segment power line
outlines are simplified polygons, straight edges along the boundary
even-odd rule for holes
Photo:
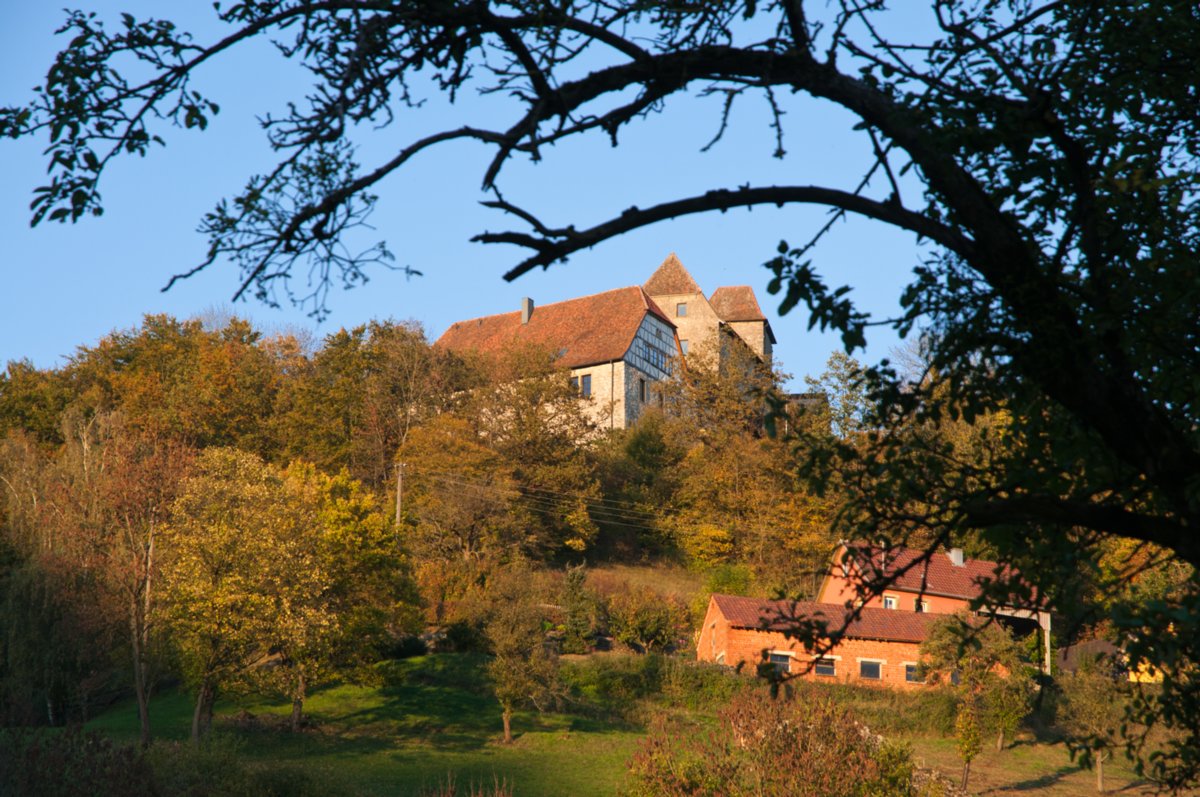
[[[465,487],[524,503],[525,506],[539,510],[564,512],[574,510],[583,504],[597,521],[612,525],[617,525],[657,532],[662,530],[645,524],[651,522],[661,522],[668,519],[661,514],[647,510],[626,510],[600,504],[594,498],[548,490],[541,490],[550,495],[529,495],[518,489],[501,487],[472,480],[459,475],[430,469],[418,468],[430,479],[452,487]]]

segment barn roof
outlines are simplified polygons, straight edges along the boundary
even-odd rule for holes
[[[521,324],[521,311],[517,311],[456,322],[444,332],[434,345],[453,351],[474,351],[484,353],[497,353],[513,343],[537,345],[559,353],[559,364],[567,369],[620,360],[628,350],[645,315],[652,314],[673,329],[674,325],[642,288],[634,286],[541,306],[535,306],[527,323]]]
[[[769,600],[714,594],[712,599],[731,626],[740,628],[775,631],[782,631],[795,626],[798,619],[826,620],[828,629],[835,630],[844,622],[844,610],[840,605],[805,601]],[[939,619],[938,615],[886,609],[862,608],[859,617],[851,621],[844,633],[845,638],[869,639],[899,642],[920,643],[927,637],[930,626]]]

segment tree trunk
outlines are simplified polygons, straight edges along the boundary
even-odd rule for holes
[[[300,670],[297,675],[296,686],[293,695],[290,728],[293,733],[299,732],[301,728],[303,707],[306,694],[306,684],[303,670]]]
[[[198,691],[192,724],[191,739],[194,746],[199,746],[202,740],[207,736],[211,726],[215,688],[206,680],[201,683]]]
[[[145,620],[139,617],[140,609],[136,596],[131,602],[130,630],[131,634],[131,647],[135,692],[137,701],[140,733],[139,739],[140,745],[144,748],[149,746],[151,735],[150,720],[148,710],[149,693],[147,679],[143,633]]]
[[[1103,764],[1105,754],[1102,752],[1097,755],[1095,768],[1096,772],[1096,784],[1097,792],[1104,793]]]
[[[511,718],[512,712],[510,708],[504,707],[502,715],[504,734],[504,738],[503,740],[505,744],[512,744],[511,723]]]
[[[963,791],[966,791],[968,784],[970,768],[970,761],[965,761],[963,770],[962,779],[960,787]]]
[[[1005,743],[1005,732],[1002,728],[998,734],[996,745],[997,752],[1003,751]]]

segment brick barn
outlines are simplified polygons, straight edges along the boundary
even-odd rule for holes
[[[799,641],[787,638],[782,630],[794,624],[794,618],[825,619],[831,629],[841,625],[843,607],[806,601],[778,601],[714,594],[710,600],[697,646],[697,659],[755,671],[766,652],[767,660],[782,672],[796,673],[807,680],[875,684],[904,688],[918,688],[924,685],[918,675],[919,647],[926,637],[931,625],[939,619],[936,615],[864,607],[861,617],[851,623],[840,642],[827,654],[815,661]]]

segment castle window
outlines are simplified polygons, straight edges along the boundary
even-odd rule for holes
[[[647,390],[646,383],[645,379],[639,379],[639,399],[644,403],[647,399]]]
[[[677,303],[677,317],[683,317],[687,316],[687,303]]]

